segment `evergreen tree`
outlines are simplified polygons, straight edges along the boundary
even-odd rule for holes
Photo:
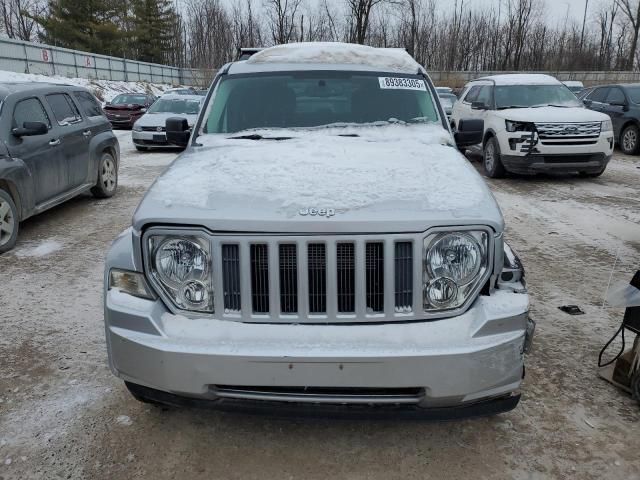
[[[179,22],[179,17],[172,4],[171,0],[132,0],[132,21],[133,25],[132,38],[138,60],[156,63],[169,63],[174,57],[173,53],[176,43],[176,26]]]
[[[95,53],[121,56],[123,52],[122,32],[115,21],[116,17],[116,7],[122,2],[117,0],[48,0],[48,13],[34,18],[42,27],[43,31],[40,35],[42,41],[53,45]]]

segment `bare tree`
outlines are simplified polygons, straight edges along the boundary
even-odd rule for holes
[[[372,11],[375,6],[385,1],[386,0],[346,0],[346,5],[349,12],[349,21],[350,29],[349,41],[355,43],[364,44],[366,40]]]
[[[2,23],[1,28],[8,37],[21,40],[29,41],[35,38],[37,33],[38,25],[34,19],[43,13],[45,9],[44,4],[42,0],[0,0],[0,10]]]
[[[637,46],[640,27],[640,0],[614,0],[615,3],[620,9],[631,25],[632,31],[632,39],[625,68],[630,70],[633,69]]]
[[[269,26],[271,32],[272,40],[275,44],[285,44],[296,38],[295,32],[297,17],[302,0],[265,0],[264,5],[267,15]]]

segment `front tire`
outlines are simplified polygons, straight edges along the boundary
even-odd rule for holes
[[[113,196],[116,192],[118,180],[118,166],[113,156],[109,153],[103,152],[99,162],[97,184],[91,189],[91,193],[97,198],[107,198]]]
[[[17,241],[19,226],[19,217],[16,205],[9,193],[2,189],[0,189],[0,254],[4,253],[12,249],[15,245]]]
[[[495,178],[503,178],[506,172],[503,164],[501,158],[500,150],[498,142],[495,137],[491,137],[484,143],[483,154],[483,164],[486,177]]]
[[[636,125],[630,125],[623,129],[620,138],[620,148],[622,152],[628,155],[635,155],[639,153],[640,147],[640,131]]]

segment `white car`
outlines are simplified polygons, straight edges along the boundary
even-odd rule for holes
[[[189,126],[192,127],[196,120],[204,99],[202,95],[166,94],[161,97],[149,108],[147,112],[134,123],[132,130],[132,140],[137,150],[142,151],[155,147],[161,147],[174,146],[167,142],[165,130],[165,124],[167,119],[173,117],[181,117],[186,118]]]
[[[480,78],[467,84],[459,100],[454,106],[451,118],[451,125],[454,130],[459,127],[459,120],[473,118],[484,120],[483,151],[483,161],[486,175],[490,177],[501,177],[506,171],[516,173],[534,173],[549,171],[566,173],[577,172],[589,176],[598,176],[603,173],[612,154],[614,145],[614,137],[611,120],[607,115],[587,109],[566,86],[551,76],[535,74],[506,74]]]

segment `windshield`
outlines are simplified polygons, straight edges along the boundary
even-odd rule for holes
[[[158,100],[149,108],[148,113],[165,113],[184,114],[193,115],[198,114],[200,107],[200,100],[168,99],[161,99]]]
[[[432,98],[422,77],[415,75],[390,75],[355,72],[335,72],[305,72],[243,75],[223,77],[218,86],[203,129],[204,133],[229,133],[258,128],[279,128],[314,127],[341,123],[360,124],[383,121],[426,122],[439,122],[438,115]]]
[[[512,85],[508,86],[495,86],[495,98],[496,108],[523,107],[530,107],[554,105],[554,106],[577,107],[583,106],[573,93],[564,85]]]
[[[633,86],[631,87],[626,87],[626,91],[628,95],[633,103],[640,104],[640,86]]]
[[[117,105],[122,104],[140,104],[144,105],[146,101],[146,97],[143,95],[121,94],[115,97],[110,103]]]
[[[448,108],[453,107],[453,105],[457,99],[458,98],[453,95],[442,94],[441,96],[440,94],[440,99],[443,107]]]

